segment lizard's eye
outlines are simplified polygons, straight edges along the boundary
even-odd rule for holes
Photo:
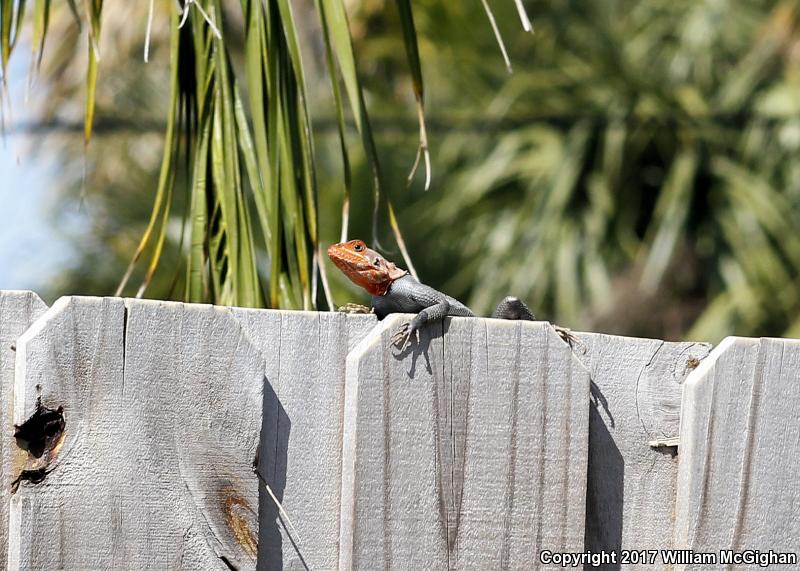
[[[355,244],[354,249],[356,252],[360,252],[363,251],[364,247],[364,245],[360,243],[356,243],[358,244]]]

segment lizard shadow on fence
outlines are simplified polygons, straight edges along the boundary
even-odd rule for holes
[[[589,429],[589,453],[586,503],[585,548],[593,553],[608,552],[616,552],[619,557],[622,541],[623,512],[624,502],[624,460],[609,430],[609,426],[614,429],[615,423],[607,402],[600,388],[592,380],[591,387],[592,400],[590,408]],[[604,564],[597,568],[609,570],[619,570],[621,566],[619,562],[613,564]],[[585,569],[591,568],[585,565]]]
[[[408,374],[410,378],[414,378],[416,374],[417,361],[420,356],[424,357],[426,371],[432,375],[432,369],[429,354],[431,340],[444,337],[450,325],[450,318],[444,318],[441,323],[432,323],[428,324],[421,329],[419,333],[419,340],[413,339],[409,343],[405,348],[401,349],[394,347],[393,355],[396,360],[403,360],[407,355],[411,354],[412,358],[410,367]]]
[[[303,568],[308,569],[291,523],[287,521],[278,504],[283,502],[284,492],[286,484],[289,435],[291,430],[291,420],[268,380],[264,379],[262,426],[259,446],[258,471],[260,475],[259,496],[259,543],[257,567],[258,571],[282,571],[284,567],[284,537],[288,539]]]

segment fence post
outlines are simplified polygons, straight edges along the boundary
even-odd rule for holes
[[[46,305],[35,293],[28,291],[0,291],[0,429],[3,435],[0,439],[0,547],[0,571],[5,570],[7,565],[8,527],[8,513],[10,497],[11,482],[19,468],[15,468],[13,461],[15,447],[10,436],[14,432],[11,414],[13,399],[14,374],[17,338],[47,309]]]
[[[10,505],[9,569],[127,569],[220,568],[255,569],[257,542],[258,481],[252,469],[260,432],[264,368],[263,359],[227,308],[107,298],[61,298],[18,341],[14,422],[22,427],[17,443],[28,451],[19,486]]]
[[[402,353],[391,345],[390,335],[407,316],[389,316],[351,352],[347,361],[342,488],[341,570],[389,568],[420,569],[531,569],[539,567],[539,550],[581,551],[583,544],[588,428],[589,375],[548,323],[454,318],[425,328],[418,343]]]
[[[681,423],[678,489],[676,512],[676,547],[701,552],[757,550],[764,552],[797,552],[800,540],[800,391],[800,340],[784,339],[758,339],[730,337],[725,339],[687,379],[682,401],[683,415]],[[677,569],[697,569],[703,567],[690,563]],[[794,565],[771,567],[797,569],[796,560]],[[726,562],[718,561],[717,569]]]
[[[584,347],[576,346],[576,354],[589,370],[592,379],[589,430],[589,450],[586,531],[586,548],[596,553],[612,551],[670,549],[672,544],[678,459],[677,438],[679,430],[681,394],[684,379],[709,353],[711,346],[705,343],[676,342],[615,336],[593,333],[578,333]],[[659,567],[648,560],[625,564],[626,569],[651,569]],[[619,558],[617,564],[606,567],[620,569]]]
[[[265,359],[266,385],[259,471],[270,489],[261,486],[260,499],[259,568],[333,570],[338,563],[341,460],[345,365],[348,351],[370,331],[377,321],[374,316],[292,311],[252,310],[235,308],[231,311]],[[270,491],[283,508],[281,513]]]

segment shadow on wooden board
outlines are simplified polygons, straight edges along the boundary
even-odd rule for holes
[[[603,551],[620,553],[622,541],[624,497],[624,460],[606,424],[608,421],[613,429],[614,421],[600,388],[592,381],[591,386],[591,403],[589,421],[589,447],[588,470],[589,474],[603,474],[603,478],[590,478],[588,482],[586,503],[585,549],[595,553]],[[616,564],[607,564],[591,569],[618,570],[622,567],[618,561]],[[603,407],[602,413],[598,407]]]
[[[282,527],[286,537],[290,538],[294,535],[289,527],[290,523],[281,514],[277,502],[283,502],[286,483],[289,435],[291,430],[291,420],[268,380],[264,378],[262,429],[259,448],[258,467],[261,483],[259,490],[259,519],[261,523],[259,533],[259,547],[257,569],[265,571],[283,571]],[[293,546],[306,569],[308,568],[297,545]],[[270,489],[275,498],[270,495]]]
[[[432,340],[442,339],[444,343],[444,337],[450,328],[451,320],[444,320],[443,322],[426,325],[423,332],[416,337],[411,336],[403,346],[398,342],[396,346],[393,340],[390,351],[395,361],[404,361],[408,355],[411,355],[411,364],[407,371],[409,380],[413,380],[417,375],[417,371],[420,356],[424,360],[423,365],[428,375],[433,374],[433,371],[430,358],[430,348]],[[398,330],[393,330],[392,335],[396,334]]]

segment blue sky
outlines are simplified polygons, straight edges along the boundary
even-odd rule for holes
[[[26,105],[25,99],[28,59],[23,45],[12,55],[9,76],[10,106],[5,104],[7,133],[0,142],[0,289],[40,289],[70,257],[70,249],[54,226],[59,221],[47,214],[56,192],[57,171],[55,161],[47,160],[47,148],[41,149],[44,137],[40,135],[33,136],[14,131],[14,125],[24,121],[36,120],[31,115],[31,105]],[[41,148],[37,154],[31,151],[35,148]]]

